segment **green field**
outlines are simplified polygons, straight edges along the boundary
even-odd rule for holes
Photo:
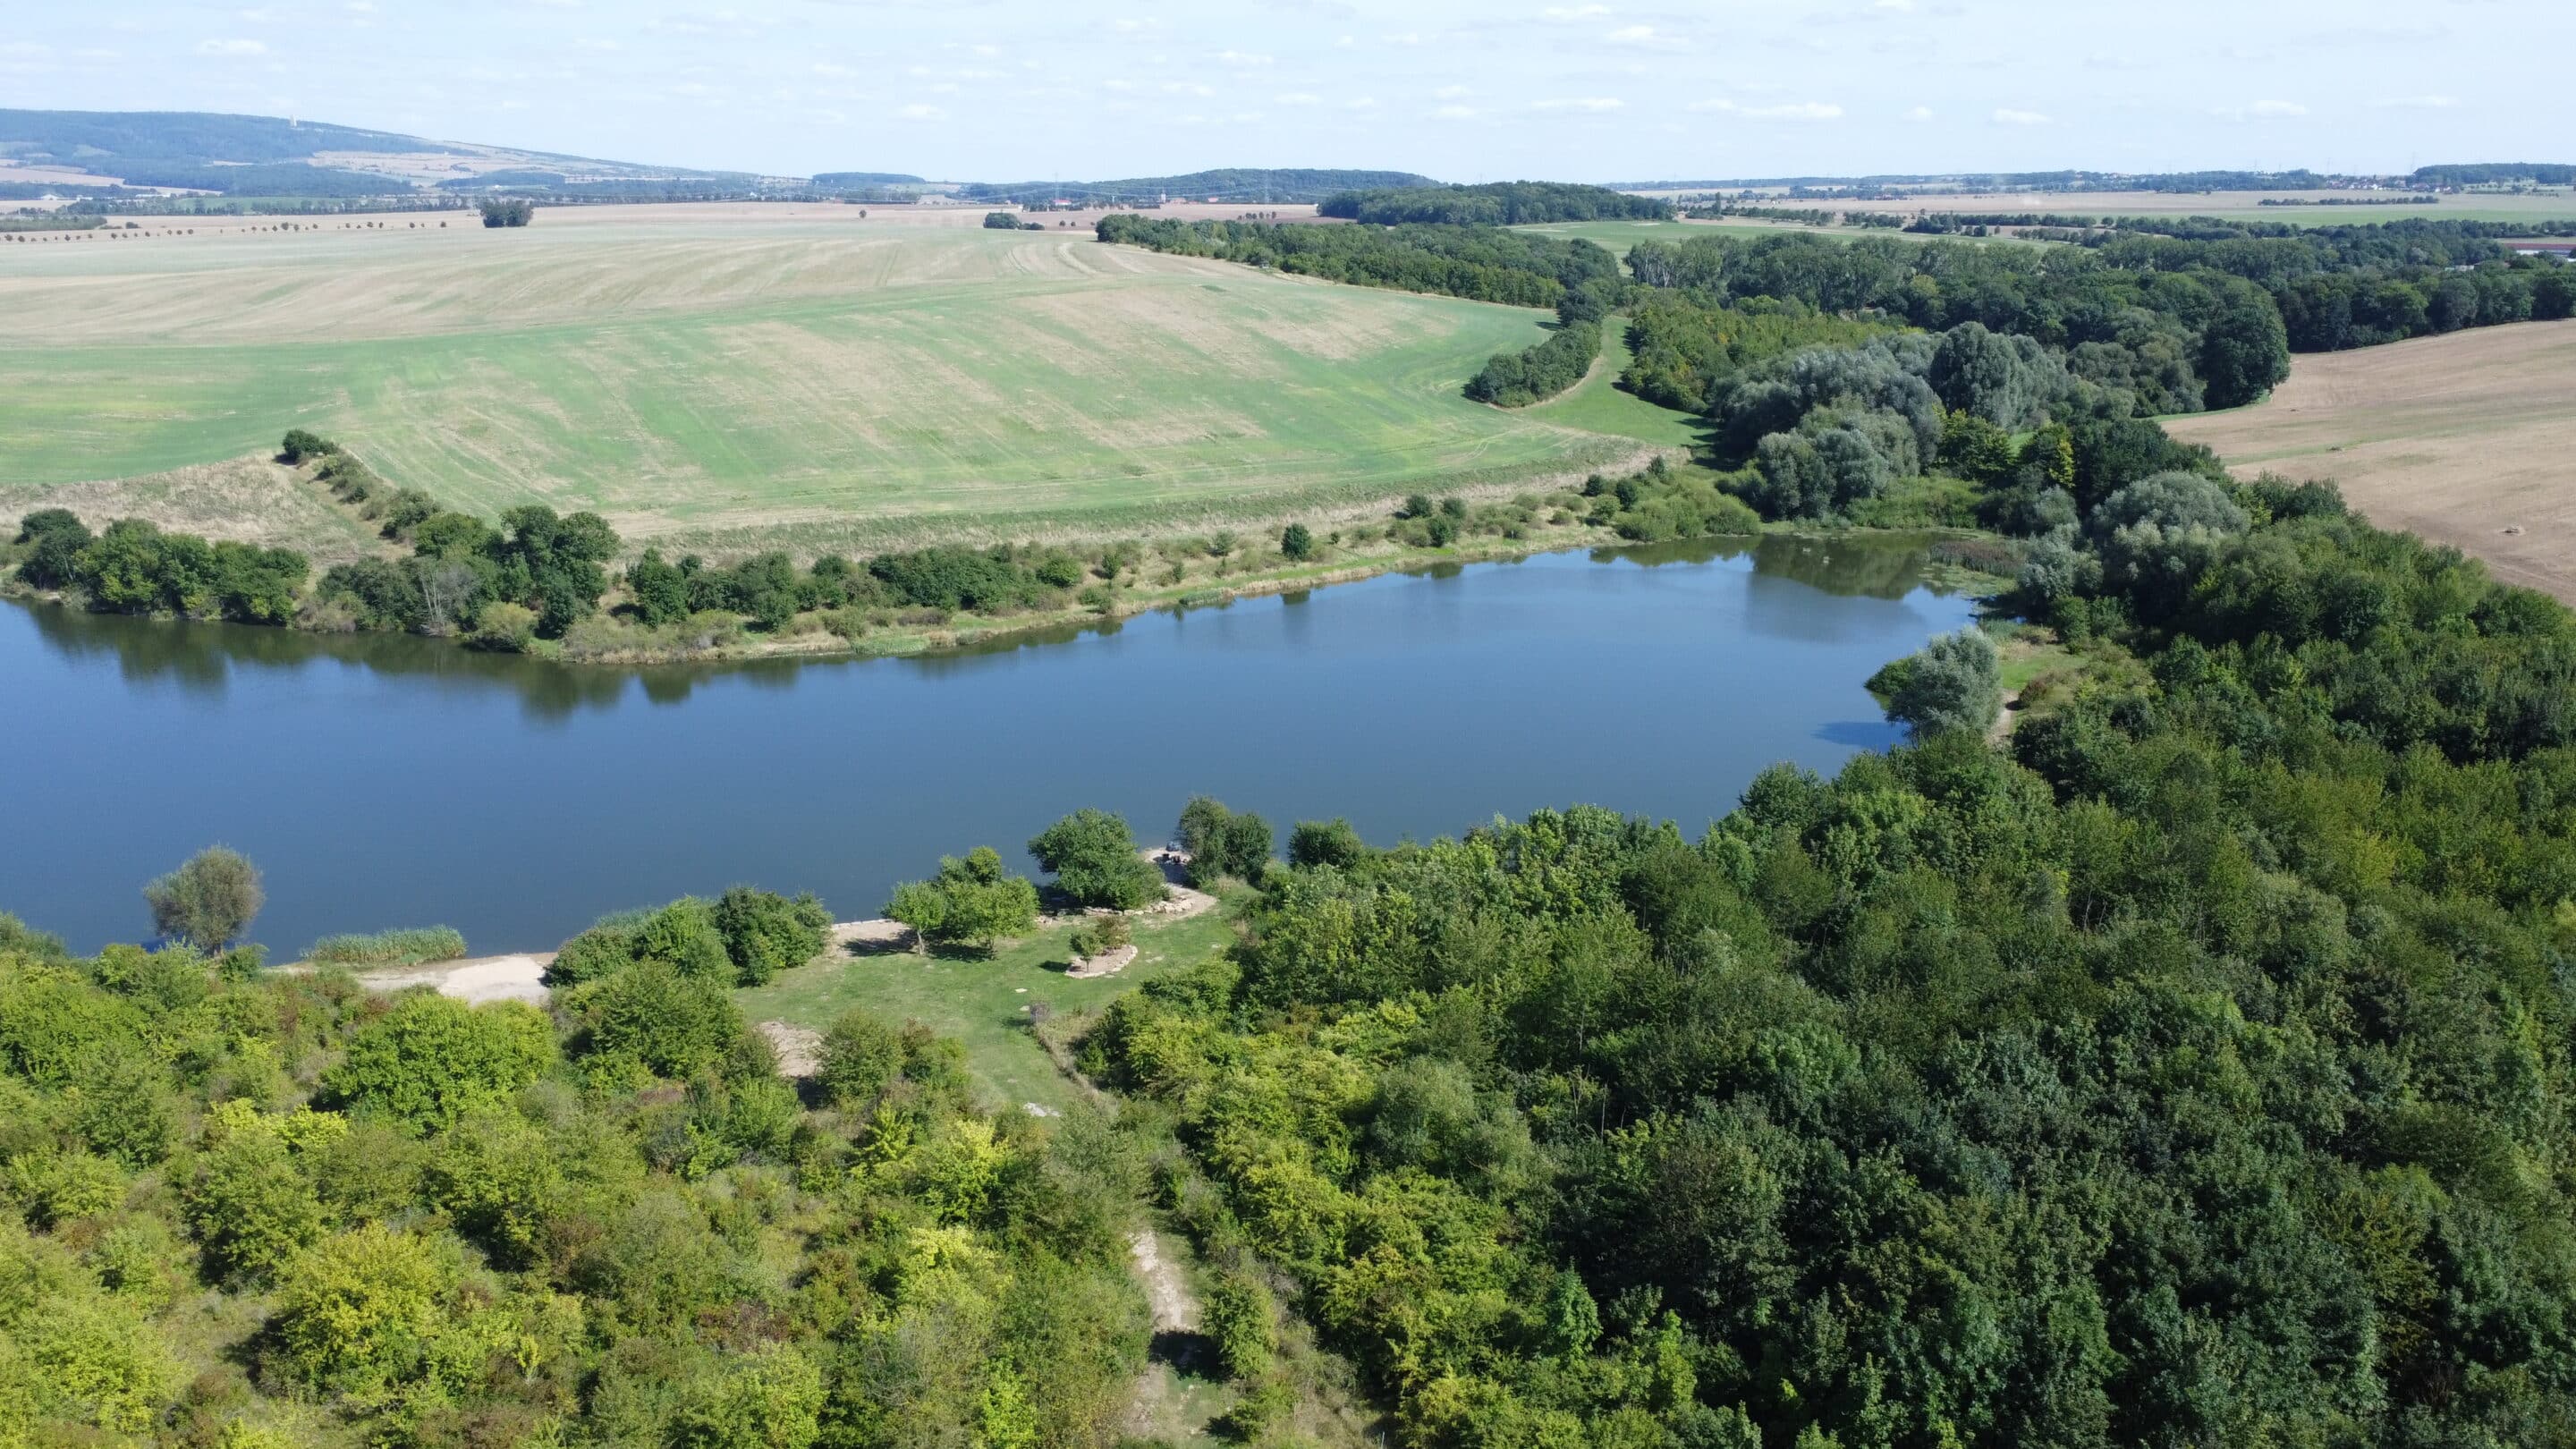
[[[631,540],[709,551],[861,549],[935,538],[1166,529],[1357,505],[1390,496],[1593,470],[1637,451],[1627,438],[1467,403],[1459,388],[1490,354],[1539,340],[1544,313],[1342,286],[1100,245],[1083,233],[1036,234],[711,208],[598,208],[605,215],[551,212],[530,229],[210,234],[0,251],[0,509],[23,510],[65,485],[152,475],[266,451],[289,425],[339,438],[392,480],[486,514],[527,500],[601,511]],[[115,507],[116,491],[89,487],[81,506]]]
[[[917,955],[901,951],[825,960],[785,973],[765,986],[737,993],[737,1003],[750,1021],[778,1020],[822,1030],[851,1007],[864,1007],[893,1022],[915,1020],[964,1043],[977,1079],[1008,1107],[1031,1102],[1058,1111],[1068,1106],[1074,1089],[1055,1068],[1029,1028],[1028,1006],[1042,1003],[1058,1015],[1097,1010],[1146,980],[1208,959],[1234,940],[1232,927],[1216,912],[1162,924],[1138,917],[1134,937],[1139,957],[1116,976],[1079,980],[1065,976],[1069,928],[1050,920],[1036,936],[1005,948],[990,959]]]
[[[1706,445],[1706,418],[1669,409],[1618,389],[1615,382],[1633,359],[1627,340],[1627,318],[1613,317],[1605,329],[1603,355],[1583,381],[1566,393],[1527,409],[1528,416],[1561,426],[1638,440],[1658,447],[1700,452]]]

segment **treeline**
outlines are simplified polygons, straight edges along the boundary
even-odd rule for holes
[[[315,479],[380,527],[384,537],[412,545],[408,558],[368,559],[332,567],[307,591],[311,568],[305,555],[162,530],[144,519],[116,519],[95,535],[67,509],[40,510],[25,517],[14,541],[16,581],[35,589],[67,591],[101,612],[155,613],[331,631],[356,629],[469,634],[469,642],[486,648],[525,649],[534,638],[555,638],[595,612],[608,583],[602,564],[615,556],[619,540],[603,519],[588,512],[562,516],[539,504],[504,511],[498,531],[472,515],[445,509],[424,492],[390,487],[338,445],[298,428],[287,433],[281,457],[291,464],[315,463]]]
[[[1525,350],[1494,355],[1467,384],[1466,394],[1470,399],[1503,407],[1521,407],[1556,396],[1583,380],[1599,354],[1603,329],[1598,321],[1562,322],[1545,340]]]
[[[1850,346],[1893,326],[1889,323],[1822,313],[1798,301],[1760,298],[1729,305],[1712,300],[1705,292],[1641,287],[1629,301],[1627,338],[1633,358],[1621,377],[1622,387],[1652,402],[1682,411],[1705,411],[1715,381],[1755,361],[1812,346]]]
[[[1630,251],[1629,266],[1641,283],[1696,290],[1721,303],[1780,298],[1837,314],[1879,314],[1921,329],[1945,331],[1972,322],[1995,332],[2025,334],[2081,358],[2082,373],[2108,387],[2126,387],[2149,413],[2235,406],[2253,400],[2288,374],[2288,349],[2278,308],[2262,288],[2219,267],[2127,267],[2106,254],[1870,237],[1846,240],[1808,235],[1703,237],[1676,244],[1643,241]]]
[[[1095,227],[1100,240],[1179,255],[1216,258],[1347,283],[1454,296],[1527,307],[1554,307],[1569,289],[1597,282],[1614,287],[1621,281],[1613,254],[1587,241],[1559,239],[1489,227],[1402,226],[1393,229],[1228,222],[1188,222],[1121,214],[1102,218]]]
[[[1173,1114],[1196,1169],[1168,1197],[1220,1268],[1289,1276],[1305,1313],[1370,1376],[1404,1445],[2376,1444],[2565,1444],[2576,1377],[2576,1201],[2568,1190],[2571,895],[2576,895],[2576,620],[2545,597],[2497,585],[2458,554],[2367,528],[2322,487],[2244,486],[2150,473],[2113,486],[2030,587],[2069,628],[2101,630],[2144,661],[1989,747],[1981,718],[1823,778],[1777,766],[1705,837],[1584,807],[1265,876],[1240,950],[1122,1000],[1084,1046],[1093,1070]]]
[[[979,1103],[960,1047],[916,1025],[851,1011],[825,1034],[810,1106],[726,991],[765,950],[798,956],[817,941],[794,903],[751,891],[643,915],[616,964],[548,1003],[471,1006],[423,988],[377,997],[344,971],[264,972],[256,954],[113,946],[88,959],[0,914],[0,1440],[3,1444],[298,1449],[347,1444],[612,1446],[1110,1445],[1145,1353],[1151,1319],[1126,1266],[1151,1144],[1091,1113],[1051,1122]]]
[[[2576,184],[2576,165],[2557,163],[2475,163],[2432,165],[2418,168],[2410,177],[2414,184],[2456,187],[2524,182],[2556,186]]]
[[[1521,181],[1503,183],[1345,191],[1326,198],[1318,207],[1318,215],[1376,225],[1510,226],[1543,223],[1602,220],[1670,220],[1674,209],[1666,202],[1594,186]]]

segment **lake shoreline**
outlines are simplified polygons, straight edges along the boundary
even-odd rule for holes
[[[700,647],[666,645],[568,654],[559,640],[540,640],[516,656],[579,671],[701,664],[834,661],[924,657],[961,653],[1049,634],[1090,632],[1145,615],[1224,607],[1240,600],[1310,591],[1397,574],[1427,574],[1473,564],[1515,562],[1550,554],[1735,542],[1753,546],[1768,538],[1874,541],[1921,540],[1928,549],[1945,542],[1994,542],[2001,536],[1977,529],[1822,526],[1804,523],[1766,523],[1755,533],[1698,535],[1649,543],[1625,538],[1608,528],[1576,523],[1544,538],[1464,540],[1438,549],[1409,547],[1341,562],[1248,573],[1237,580],[1138,590],[1107,607],[1083,606],[1002,616],[962,615],[958,621],[925,627],[896,625],[852,639],[823,628],[817,614],[800,614],[791,633],[742,636]],[[1950,591],[1974,594],[1999,593],[2010,581],[1960,564],[1936,562],[1926,567]],[[0,600],[114,615],[77,606],[61,591],[34,590],[12,578],[0,578]],[[318,637],[387,631],[310,630],[290,625],[242,625]],[[461,635],[407,636],[440,641],[463,652],[472,650]],[[158,623],[203,622],[174,614],[124,615]]]

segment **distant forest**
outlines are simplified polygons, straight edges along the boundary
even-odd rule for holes
[[[1159,199],[1311,205],[1337,193],[1361,189],[1387,190],[1434,187],[1440,183],[1418,174],[1393,171],[1229,168],[1169,176],[1092,181],[1028,181],[1013,183],[974,183],[961,188],[957,196],[970,202],[1042,203],[1058,199],[1087,204],[1155,201]]]
[[[1348,190],[1328,197],[1319,206],[1320,215],[1378,225],[1426,224],[1502,226],[1609,219],[1670,220],[1674,210],[1668,203],[1593,186],[1524,181],[1430,188]]]

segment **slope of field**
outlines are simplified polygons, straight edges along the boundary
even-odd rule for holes
[[[1097,244],[1086,231],[988,232],[954,212],[723,206],[549,210],[528,230],[489,231],[396,217],[371,228],[326,221],[298,232],[216,227],[93,244],[20,245],[0,252],[0,511],[34,506],[62,487],[250,456],[298,424],[343,440],[388,478],[488,514],[524,501],[603,511],[629,538],[729,554],[761,547],[861,549],[914,539],[1187,526],[1596,468],[1637,452],[1635,443],[1466,403],[1458,389],[1489,354],[1539,338],[1539,312],[1320,283]]]
[[[2166,419],[2171,434],[2213,447],[2240,474],[2270,471],[2301,479],[2334,479],[2350,502],[2381,526],[2407,529],[2485,560],[2496,576],[2576,603],[2576,320],[2480,329],[2357,351],[2298,357],[2290,378],[2264,403],[2235,411]]]

